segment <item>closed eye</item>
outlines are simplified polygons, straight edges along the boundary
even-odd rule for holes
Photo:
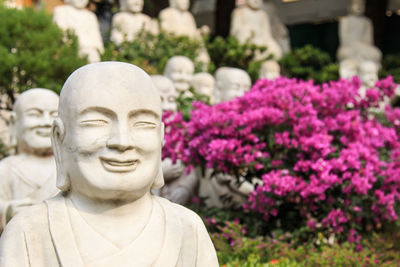
[[[151,122],[139,121],[140,122],[135,122],[133,126],[136,128],[154,128],[158,125],[156,124]]]
[[[82,126],[104,126],[108,124],[108,121],[100,119],[95,119],[97,120],[85,120],[80,122],[79,124]]]

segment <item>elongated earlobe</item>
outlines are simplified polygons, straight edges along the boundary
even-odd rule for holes
[[[62,191],[68,191],[70,188],[70,182],[64,167],[63,164],[63,155],[62,144],[64,140],[65,134],[65,129],[64,124],[60,118],[54,120],[52,127],[51,138],[52,146],[57,168],[57,177],[56,186]]]

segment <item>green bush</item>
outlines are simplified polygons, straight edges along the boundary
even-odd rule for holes
[[[77,38],[70,33],[64,34],[52,21],[51,16],[42,11],[36,11],[30,8],[19,10],[6,8],[0,4],[0,39],[0,93],[5,93],[11,98],[11,102],[13,102],[14,93],[18,93],[30,88],[37,87],[44,87],[59,92],[63,83],[70,73],[88,62],[78,56],[78,47]]]
[[[177,37],[162,31],[158,36],[147,32],[141,31],[133,42],[125,42],[118,46],[110,42],[106,45],[104,54],[102,56],[102,60],[113,60],[132,63],[140,67],[150,74],[162,74],[165,66],[169,58],[176,55],[181,55],[190,58],[195,64],[196,71],[200,71],[203,65],[195,60],[201,47],[201,43],[198,41],[189,39],[188,37],[183,36]]]
[[[392,75],[396,83],[400,83],[400,54],[392,54],[394,55],[389,55],[383,58],[381,71],[380,69],[379,73],[379,77],[388,77],[386,76]]]
[[[328,53],[322,51],[317,48],[315,48],[310,45],[306,45],[305,47],[293,50],[282,57],[279,62],[281,67],[281,75],[292,78],[297,78],[305,80],[313,79],[318,84],[332,80],[337,80],[339,76],[338,69],[338,65],[333,63]]]
[[[222,37],[218,36],[212,40],[207,40],[206,45],[208,51],[211,59],[214,65],[210,67],[210,72],[213,72],[217,68],[226,66],[231,67],[235,67],[240,68],[248,72],[253,82],[257,80],[259,76],[259,70],[263,61],[268,58],[261,59],[257,61],[253,60],[255,54],[257,50],[263,51],[268,50],[264,47],[260,47],[252,44],[240,44],[236,38],[232,36],[228,36],[226,39]]]

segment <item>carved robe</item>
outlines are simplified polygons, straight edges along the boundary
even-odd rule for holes
[[[153,196],[153,208],[148,222],[139,236],[130,244],[124,248],[118,248],[89,226],[84,220],[68,198],[59,195],[42,204],[34,206],[16,216],[7,226],[0,240],[0,267],[22,267],[26,266],[39,267],[49,266],[78,267],[105,267],[116,266],[120,267],[137,266],[183,267],[192,266],[200,266],[209,267],[218,266],[215,250],[203,223],[197,215],[184,207],[172,203],[165,199]]]

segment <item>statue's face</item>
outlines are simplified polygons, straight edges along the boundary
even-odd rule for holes
[[[352,0],[349,7],[349,13],[355,15],[363,15],[365,11],[365,1],[363,0]]]
[[[280,75],[280,66],[275,62],[267,62],[263,64],[260,70],[260,78],[265,78],[271,80],[278,78]]]
[[[57,116],[58,106],[58,96],[54,93],[48,90],[42,89],[33,89],[20,95],[20,99],[17,104],[15,111],[16,118],[15,125],[15,131],[17,135],[17,141],[20,152],[27,152],[35,154],[42,154],[47,155],[51,154],[51,142],[50,137],[51,125],[53,121]]]
[[[263,1],[261,0],[247,0],[247,5],[251,8],[257,10],[262,8]]]
[[[170,0],[170,6],[177,9],[181,11],[187,11],[189,9],[190,1],[188,0]]]
[[[62,145],[63,149],[63,163],[70,179],[71,185],[71,190],[95,199],[107,199],[130,200],[139,198],[149,191],[160,170],[163,133],[163,126],[161,122],[161,108],[160,97],[150,78],[142,73],[118,73],[118,69],[109,69],[108,71],[81,75],[81,81],[70,86],[78,87],[72,94],[68,112],[71,119],[65,122],[65,137]]]
[[[88,4],[89,0],[66,0],[65,2],[70,5],[74,6],[76,8],[80,9],[85,8]]]
[[[235,97],[242,96],[245,92],[249,90],[251,86],[251,81],[249,77],[236,72],[237,71],[232,71],[234,72],[227,72],[225,77],[224,77],[222,81],[217,81],[220,92],[220,101],[226,101],[234,99]]]
[[[135,13],[141,13],[143,9],[143,4],[144,4],[143,0],[127,0],[127,9],[132,12]]]
[[[176,111],[177,109],[177,105],[176,100],[178,96],[178,94],[171,80],[166,77],[162,76],[158,76],[154,78],[153,77],[153,81],[160,93],[162,108],[163,111],[169,110],[170,111]]]
[[[210,102],[212,103],[214,99],[214,92],[215,82],[214,78],[210,75],[211,76],[206,75],[208,76],[203,75],[205,76],[195,76],[192,83],[196,92],[207,96],[210,98]]]
[[[189,90],[191,81],[193,76],[194,68],[191,62],[187,62],[186,60],[182,60],[178,59],[168,66],[167,67],[165,74],[167,77],[171,79],[175,87],[178,92],[183,92]]]
[[[360,78],[364,86],[370,87],[374,87],[376,82],[377,80],[378,82],[378,69],[375,64],[371,62],[368,62],[361,65],[360,70],[360,74],[359,72]]]

